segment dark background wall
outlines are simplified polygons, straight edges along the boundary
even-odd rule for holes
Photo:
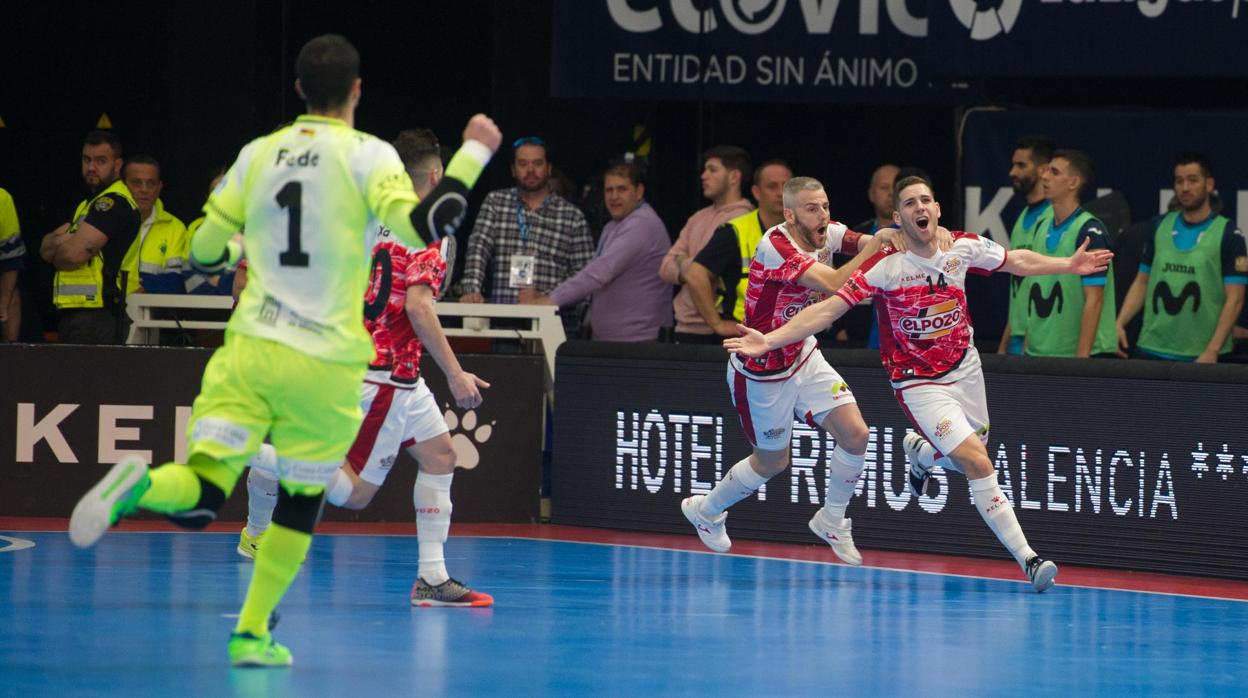
[[[464,120],[476,110],[494,115],[508,140],[537,133],[551,141],[553,162],[579,185],[596,175],[609,158],[633,147],[633,126],[646,125],[654,140],[649,198],[675,236],[686,217],[702,204],[698,182],[699,152],[718,142],[744,145],[757,160],[783,156],[800,173],[820,177],[828,187],[836,218],[852,223],[871,215],[864,192],[872,169],[884,160],[921,166],[948,192],[955,191],[957,107],[848,107],[826,104],[734,104],[551,99],[550,90],[551,2],[540,0],[463,0],[410,3],[375,2],[327,3],[306,0],[100,3],[10,0],[4,4],[6,39],[0,73],[0,184],[14,195],[31,257],[23,284],[36,307],[48,311],[50,270],[36,258],[39,238],[67,218],[83,193],[79,170],[81,138],[106,112],[129,153],[148,152],[163,161],[166,206],[187,223],[198,216],[211,170],[232,161],[240,146],[303,111],[292,86],[294,57],[304,40],[323,32],[338,32],[353,40],[363,55],[364,94],[356,126],[385,138],[413,125],[434,128],[448,145],[457,143]],[[1027,106],[1243,107],[1247,97],[1237,81],[1135,80],[988,82],[979,91],[993,103]],[[478,193],[510,184],[505,155],[486,174]],[[957,223],[957,202],[946,200],[946,223]],[[28,315],[27,329],[39,322]]]

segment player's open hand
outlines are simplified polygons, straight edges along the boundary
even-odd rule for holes
[[[1105,271],[1113,256],[1112,252],[1106,249],[1087,250],[1091,239],[1087,237],[1070,258],[1071,273],[1085,275]]]
[[[880,248],[891,246],[900,251],[906,251],[904,236],[899,229],[892,228],[881,228],[872,235],[873,239],[878,240],[878,244]]]
[[[478,113],[471,117],[466,126],[462,136],[464,140],[475,140],[484,144],[493,152],[497,152],[501,144],[502,136],[501,132],[493,120],[484,114]]]
[[[490,387],[490,384],[474,374],[466,372],[460,372],[457,376],[448,376],[448,385],[456,402],[457,406],[463,409],[476,408],[482,404],[483,398],[480,391]]]
[[[934,238],[937,249],[942,252],[947,252],[952,248],[954,240],[952,232],[943,226],[937,226]]]
[[[756,357],[766,353],[769,349],[764,335],[759,331],[737,323],[736,327],[741,336],[725,339],[723,343],[724,348],[730,352],[742,354],[751,357]]]

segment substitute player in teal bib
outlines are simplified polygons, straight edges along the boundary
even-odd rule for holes
[[[236,264],[246,248],[249,280],[228,325],[225,344],[209,361],[188,427],[188,464],[168,464],[151,470],[138,458],[126,457],[77,503],[71,519],[70,538],[80,547],[92,546],[115,521],[139,508],[162,513],[181,526],[200,529],[214,519],[248,461],[268,435],[277,454],[278,501],[227,651],[234,666],[290,666],[292,654],[269,634],[271,614],[295,576],[309,548],[326,483],[338,469],[360,426],[359,387],[374,351],[363,321],[363,297],[368,281],[375,217],[407,245],[420,248],[454,231],[462,220],[468,192],[502,138],[489,117],[474,115],[464,132],[464,144],[447,167],[444,179],[423,201],[418,199],[399,156],[390,144],[352,128],[361,90],[358,51],[341,36],[325,35],[307,42],[297,58],[295,86],[309,112],[288,125],[245,146],[205,206],[206,219],[191,241],[190,260],[198,272],[214,273]],[[234,231],[244,230],[241,245]]]
[[[1034,356],[1087,357],[1093,354],[1107,354],[1115,351],[1115,295],[1111,263],[1109,269],[1081,277],[1074,274],[1050,274],[1028,278],[1020,288],[1027,302],[1025,353]],[[1106,225],[1079,206],[1079,194],[1090,186],[1094,174],[1091,158],[1078,150],[1057,150],[1042,172],[1042,183],[1046,198],[1052,203],[1052,216],[1040,219],[1034,234],[1032,250],[1051,257],[1069,257],[1086,241],[1090,250],[1107,248]]]
[[[1205,156],[1193,153],[1181,155],[1175,160],[1174,189],[1179,210],[1160,216],[1153,236],[1144,242],[1138,274],[1128,291],[1116,323],[1120,349],[1129,349],[1126,326],[1143,308],[1144,317],[1135,355],[1152,358],[1215,364],[1219,355],[1231,351],[1231,331],[1244,303],[1245,286],[1248,282],[1248,257],[1244,237],[1226,217],[1213,213],[1210,200],[1215,184],[1210,164]]]
[[[1049,138],[1041,136],[1026,136],[1017,141],[1012,155],[1009,176],[1012,188],[1017,195],[1023,197],[1025,204],[1014,223],[1009,236],[1009,248],[1013,250],[1036,250],[1035,233],[1042,218],[1052,218],[1052,205],[1045,196],[1040,175],[1043,169],[1049,162],[1055,149],[1054,143]],[[1024,277],[1012,276],[1009,285],[1008,317],[997,354],[1022,355],[1026,329],[1028,296],[1021,292],[1024,284]]]

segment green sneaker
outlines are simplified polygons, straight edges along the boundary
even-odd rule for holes
[[[234,667],[289,667],[292,663],[292,656],[288,648],[274,641],[271,633],[260,639],[250,633],[232,633],[228,645],[228,652],[231,663]]]
[[[140,499],[151,485],[148,465],[138,455],[126,455],[91,489],[80,499],[74,509],[70,520],[69,535],[74,545],[83,549],[94,545],[109,527],[117,523],[121,518],[134,512]]]

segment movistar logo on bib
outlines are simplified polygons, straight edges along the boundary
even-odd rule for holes
[[[923,339],[933,339],[947,335],[963,321],[963,312],[956,300],[949,300],[920,310],[917,315],[909,316],[903,316],[898,322],[898,328],[912,340]]]
[[[949,0],[951,8],[958,21],[969,30],[971,39],[976,40],[989,40],[1001,34],[1009,33],[1015,24],[1022,7],[1022,0],[994,0],[990,3],[979,0]],[[980,6],[989,6],[984,9]]]

